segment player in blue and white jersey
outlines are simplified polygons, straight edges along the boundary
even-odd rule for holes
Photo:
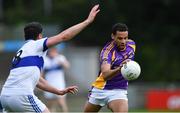
[[[69,68],[70,66],[70,64],[66,57],[58,52],[57,48],[53,47],[54,48],[49,49],[47,53],[47,55],[44,59],[44,69],[43,73],[44,77],[48,82],[51,85],[55,87],[60,89],[64,89],[66,87],[65,74],[65,70]],[[56,111],[52,108],[56,105],[57,105],[62,108],[62,112],[68,112],[68,106],[66,100],[66,95],[58,95],[48,92],[45,91],[44,94],[44,96],[47,101],[47,106],[49,110],[54,112]]]
[[[40,76],[44,61],[42,57],[46,55],[46,50],[51,47],[60,43],[71,39],[76,35],[79,33],[91,23],[93,22],[96,16],[99,11],[99,5],[95,5],[91,10],[87,19],[84,21],[71,27],[68,29],[54,36],[47,38],[48,37],[44,38],[42,36],[42,28],[40,24],[36,22],[33,22],[26,25],[24,29],[26,43],[17,51],[17,53],[13,59],[12,63],[12,67],[10,71],[9,75],[2,89],[1,95],[0,98],[3,109],[8,112],[49,112],[48,108],[34,95],[34,91],[35,87],[37,87],[43,90],[59,95],[63,95],[67,93],[75,93],[77,90],[77,86],[71,86],[66,88],[62,90],[56,88],[48,84],[48,82]]]

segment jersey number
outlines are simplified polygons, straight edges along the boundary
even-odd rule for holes
[[[14,56],[12,64],[13,68],[15,66],[20,62],[21,58],[20,57],[23,51],[21,50],[17,52],[16,56]]]

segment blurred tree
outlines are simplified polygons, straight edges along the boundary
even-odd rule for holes
[[[3,0],[0,0],[0,20],[2,20],[3,16]]]

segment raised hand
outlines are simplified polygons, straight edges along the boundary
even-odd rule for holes
[[[100,10],[97,8],[99,8],[99,4],[97,5],[95,5],[91,10],[87,19],[85,20],[88,21],[89,23],[93,22],[97,14]]]

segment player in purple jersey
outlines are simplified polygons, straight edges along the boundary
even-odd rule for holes
[[[112,28],[112,32],[111,36],[112,40],[105,45],[101,52],[100,57],[101,70],[96,80],[92,85],[92,88],[89,94],[89,98],[88,101],[85,106],[84,111],[85,112],[97,112],[105,105],[113,112],[128,112],[128,100],[127,95],[128,81],[123,78],[120,71],[123,63],[125,63],[130,60],[134,60],[135,46],[135,42],[129,39],[128,38],[128,27],[124,24],[120,23],[116,23]]]

